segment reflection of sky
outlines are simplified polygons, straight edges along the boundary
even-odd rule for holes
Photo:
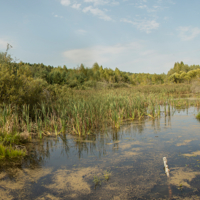
[[[8,178],[5,172],[0,173],[0,187],[4,185],[7,189],[3,192],[4,196],[9,194],[9,189],[12,185],[13,189],[18,189],[20,184],[20,189],[25,188],[28,193],[24,194],[26,198],[31,196],[49,198],[60,197],[72,199],[80,198],[93,199],[103,197],[111,200],[112,195],[123,196],[123,200],[129,197],[146,198],[167,198],[169,191],[175,196],[191,194],[199,195],[199,192],[194,189],[198,186],[199,179],[200,157],[198,153],[200,148],[199,143],[200,138],[199,131],[199,124],[194,115],[198,111],[194,108],[176,111],[173,116],[163,116],[159,119],[148,119],[139,121],[127,122],[117,131],[110,130],[105,133],[98,133],[94,136],[89,136],[86,141],[79,137],[69,135],[56,138],[46,138],[44,144],[49,150],[47,159],[44,155],[45,147],[41,151],[44,161],[34,167],[34,162],[30,160],[31,165],[22,169],[17,168],[13,173],[13,179]],[[102,182],[102,186],[95,190],[92,181],[95,175],[102,176],[105,169],[113,173],[109,182]],[[171,178],[168,183],[163,168],[163,156],[167,157]],[[181,183],[184,187],[184,191],[178,189]],[[11,184],[15,179],[15,185]],[[21,194],[18,190],[16,194]]]
[[[121,154],[125,151],[130,150],[133,148],[140,148],[140,150],[144,152],[148,152],[149,148],[153,151],[157,150],[161,151],[165,150],[168,155],[169,152],[186,151],[186,146],[192,144],[192,148],[194,149],[198,147],[198,130],[199,122],[195,118],[194,114],[197,113],[196,109],[192,107],[188,109],[180,109],[175,111],[173,116],[161,116],[161,118],[153,120],[149,119],[142,121],[128,122],[121,127],[119,131],[115,131],[111,130],[104,134],[99,132],[96,136],[89,138],[92,140],[86,139],[84,140],[78,137],[67,136],[67,146],[63,143],[61,139],[57,139],[60,141],[54,146],[56,146],[55,150],[51,152],[51,157],[46,164],[47,166],[74,165],[74,164],[78,165],[87,160],[87,162],[98,162],[104,159],[114,157],[119,154]],[[185,145],[181,145],[181,143],[186,143],[183,141],[189,142]],[[187,141],[192,139],[192,141],[190,142]]]

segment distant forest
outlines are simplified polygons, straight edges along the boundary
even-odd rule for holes
[[[181,62],[175,63],[173,68],[170,69],[167,74],[132,73],[120,71],[117,67],[115,70],[108,68],[104,68],[97,63],[95,63],[91,68],[87,68],[82,64],[78,67],[73,69],[67,68],[64,64],[63,68],[62,66],[54,67],[49,65],[47,66],[43,64],[33,64],[21,62],[15,63],[7,51],[0,53],[0,103],[5,102],[19,104],[26,102],[31,104],[37,103],[39,97],[41,93],[44,93],[44,90],[50,93],[57,93],[61,89],[76,89],[81,90],[93,88],[101,89],[102,88],[112,88],[133,86],[140,85],[151,85],[167,83],[188,83],[192,80],[200,77],[200,65],[194,65],[190,66]]]

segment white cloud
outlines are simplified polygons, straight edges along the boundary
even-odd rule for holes
[[[80,8],[81,4],[73,4],[72,7],[73,8],[78,10]]]
[[[141,9],[147,8],[147,5],[142,5],[140,6],[137,7]]]
[[[127,19],[121,19],[120,21],[127,23],[129,23],[135,26],[136,26],[137,29],[143,31],[144,31],[148,34],[149,32],[150,34],[153,29],[157,29],[159,27],[159,23],[158,23],[154,20],[145,20],[147,19],[141,20],[136,20],[132,21]]]
[[[63,55],[66,60],[65,62],[69,63],[75,66],[80,65],[82,62],[86,67],[90,67],[96,62],[97,62],[104,67],[115,69],[116,67],[123,71],[127,71],[137,73],[141,72],[148,73],[163,73],[163,72],[167,73],[177,60],[184,60],[187,56],[181,54],[181,55],[170,53],[162,53],[153,49],[148,47],[144,41],[136,41],[138,42],[133,42],[125,44],[118,44],[111,46],[96,46],[85,48],[76,49],[70,50],[63,52]]]
[[[55,14],[54,17],[59,18],[63,18],[63,16],[58,16],[60,15]]]
[[[112,21],[112,18],[105,14],[105,12],[97,8],[93,8],[92,6],[89,6],[83,9],[84,14],[85,13],[89,12],[96,16],[97,16],[101,19],[102,19],[106,21]]]
[[[119,5],[119,2],[118,2],[114,0],[84,0],[84,2],[88,3],[92,3],[95,5],[93,6],[102,5],[107,5],[105,4],[110,5]]]
[[[132,42],[134,43],[124,44],[119,44],[112,46],[97,46],[80,49],[69,50],[64,52],[63,54],[66,59],[67,57],[67,60],[73,63],[78,64],[83,63],[89,66],[92,66],[95,62],[104,63],[104,64],[111,60],[117,60],[121,57],[122,53],[124,55],[129,54],[135,52],[134,54],[143,46],[137,42]]]
[[[69,6],[71,4],[70,0],[61,0],[61,4],[65,6]]]
[[[155,6],[150,7],[145,4],[141,4],[135,7],[138,7],[136,8],[144,9],[148,12],[150,13],[159,11],[165,8],[157,5],[153,5]]]
[[[181,40],[186,41],[192,40],[193,39],[199,35],[200,33],[200,29],[197,27],[191,28],[193,27],[187,26],[189,27],[180,27],[177,29],[179,32],[179,38],[180,36]]]

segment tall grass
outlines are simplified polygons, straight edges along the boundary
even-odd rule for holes
[[[93,133],[97,130],[104,130],[106,127],[111,126],[115,129],[119,129],[123,121],[130,120],[141,119],[148,116],[152,118],[157,118],[161,116],[160,106],[164,106],[164,111],[165,115],[170,114],[170,107],[173,106],[177,107],[182,105],[186,106],[190,106],[189,101],[174,98],[174,96],[185,94],[189,94],[190,92],[188,85],[176,85],[148,86],[108,90],[102,90],[94,91],[96,90],[80,91],[60,91],[60,94],[54,102],[49,103],[43,102],[33,107],[27,105],[23,105],[22,108],[12,105],[1,105],[0,110],[0,134],[14,134],[24,132],[33,134],[37,134],[41,139],[43,135],[50,134],[57,135],[61,133],[67,133],[76,134],[82,136],[88,135]],[[200,101],[196,100],[192,105],[200,105]]]
[[[0,159],[7,158],[14,158],[19,157],[27,155],[26,154],[25,150],[19,150],[15,149],[11,146],[6,147],[1,144],[0,145]]]

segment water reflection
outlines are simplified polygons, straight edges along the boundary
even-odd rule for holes
[[[199,167],[200,169],[199,123],[194,116],[197,112],[197,108],[175,109],[170,109],[167,115],[163,112],[163,108],[161,117],[157,119],[146,119],[138,121],[128,121],[123,124],[119,130],[115,130],[109,129],[104,132],[99,131],[94,134],[83,137],[68,135],[61,135],[55,138],[46,138],[43,140],[33,140],[27,147],[29,153],[26,158],[18,162],[12,161],[0,163],[0,191],[1,195],[0,199],[106,199],[156,199],[178,198],[182,198],[191,197],[195,195],[200,195],[200,192],[197,186],[200,182],[200,178]],[[171,178],[169,180],[164,173],[162,159],[164,155],[168,158]],[[94,189],[93,176],[99,177],[102,185]],[[111,178],[107,181],[104,179],[104,170],[112,172]]]

